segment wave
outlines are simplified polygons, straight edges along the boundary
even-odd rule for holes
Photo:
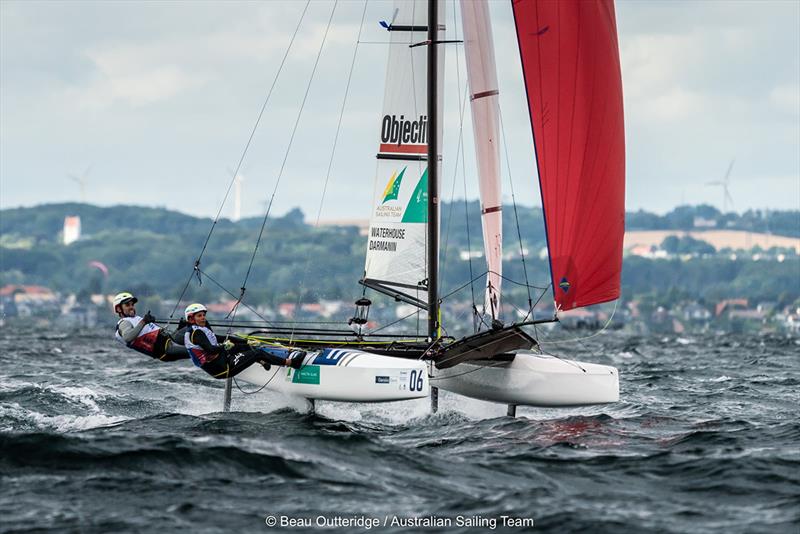
[[[41,430],[50,430],[61,433],[80,431],[102,427],[108,427],[129,419],[123,416],[113,416],[100,413],[94,413],[86,415],[66,414],[50,415],[26,408],[17,403],[5,403],[0,406],[0,432],[7,432]]]
[[[507,514],[536,517],[536,531],[620,531],[667,532],[796,530],[800,426],[796,419],[798,363],[795,340],[755,336],[629,337],[612,334],[569,348],[571,358],[612,361],[620,368],[621,401],[613,405],[563,409],[519,407],[517,418],[506,417],[506,407],[441,392],[439,413],[431,415],[428,400],[372,405],[320,402],[312,414],[304,402],[265,392],[248,396],[234,388],[233,413],[222,415],[222,385],[185,363],[161,364],[112,345],[107,336],[35,338],[23,354],[14,350],[18,340],[0,336],[10,362],[0,380],[0,472],[4,474],[0,513],[7,528],[79,530],[188,530],[198,526],[217,531],[261,529],[268,510],[286,513],[361,511],[367,513]]]

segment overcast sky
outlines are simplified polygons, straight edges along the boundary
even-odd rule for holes
[[[58,2],[0,0],[0,208],[82,200],[80,187],[67,175],[87,176],[86,201],[99,205],[130,204],[165,207],[208,217],[217,212],[237,162],[303,9],[303,1],[219,2]],[[625,94],[628,208],[664,212],[681,203],[722,203],[722,191],[705,183],[722,179],[731,160],[730,190],[737,212],[749,208],[800,209],[800,1],[619,1],[617,12]],[[364,2],[340,0],[275,198],[274,214],[300,205],[310,221],[317,216],[350,65],[359,31]],[[322,219],[368,218],[388,50],[378,20],[391,18],[392,2],[372,0],[368,4],[342,128],[321,215]],[[243,165],[243,216],[261,215],[272,193],[333,3],[313,0]],[[512,179],[518,203],[539,205],[530,130],[509,1],[491,3],[504,123],[510,162],[510,177],[504,163],[504,189]],[[447,45],[443,199],[452,198],[459,124],[459,87],[465,87],[462,47]],[[467,197],[476,196],[469,116],[466,112]],[[461,30],[448,1],[448,38],[458,38]],[[455,199],[465,196],[460,173],[455,184]],[[232,198],[224,206],[223,215],[233,214]]]

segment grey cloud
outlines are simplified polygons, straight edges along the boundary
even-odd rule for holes
[[[227,169],[236,163],[302,8],[302,2],[5,2],[0,3],[0,150],[0,201],[3,207],[77,199],[78,191],[65,175],[95,163],[93,202],[157,204],[204,216],[215,213],[228,181]],[[665,211],[681,201],[719,203],[717,192],[703,183],[721,175],[731,157],[738,157],[731,184],[737,207],[800,207],[798,99],[796,89],[800,84],[800,5],[795,2],[622,2],[616,4],[626,93],[629,206]],[[359,2],[341,2],[278,194],[277,214],[300,204],[310,217],[318,204],[363,5]],[[386,46],[371,43],[387,39],[377,21],[391,16],[391,2],[370,2],[364,27],[326,207],[330,217],[366,217],[374,170],[375,137],[386,69]],[[257,215],[271,192],[331,5],[312,1],[307,21],[276,89],[245,165],[245,214]],[[492,2],[504,121],[518,201],[538,203],[530,131],[508,3]],[[452,189],[459,112],[455,69],[451,66],[446,80],[445,193]],[[200,193],[185,186],[191,180],[204,186]],[[468,175],[474,177],[474,163],[467,157]],[[450,45],[446,53],[451,62],[457,49]],[[470,151],[471,135],[464,135],[465,150]]]

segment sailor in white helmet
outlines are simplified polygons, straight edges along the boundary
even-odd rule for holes
[[[236,375],[254,363],[259,363],[267,368],[272,364],[297,368],[302,366],[306,353],[302,351],[291,351],[284,349],[272,349],[250,348],[243,339],[232,337],[223,344],[219,343],[217,337],[208,324],[206,318],[207,309],[203,304],[195,303],[186,307],[184,316],[189,325],[184,338],[184,343],[194,364],[215,378],[228,378]]]
[[[189,354],[185,347],[174,342],[167,333],[154,323],[155,319],[148,311],[143,318],[136,314],[135,305],[139,300],[129,292],[123,292],[116,295],[113,300],[114,310],[120,318],[116,326],[115,339],[132,349],[162,361],[174,361],[189,358]]]

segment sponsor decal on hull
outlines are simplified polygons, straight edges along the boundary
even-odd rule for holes
[[[291,382],[295,384],[301,384],[320,385],[320,367],[315,365],[307,365],[298,370],[293,370]]]

